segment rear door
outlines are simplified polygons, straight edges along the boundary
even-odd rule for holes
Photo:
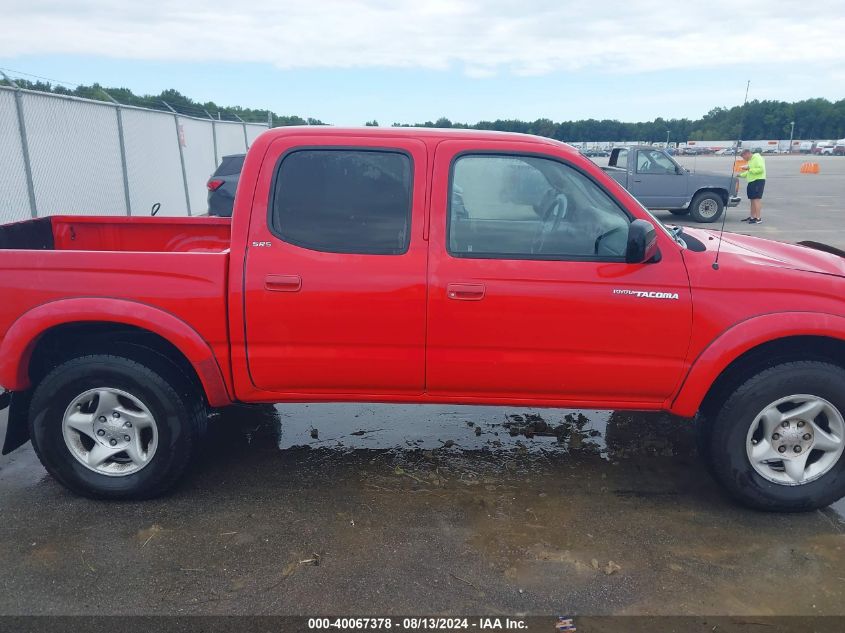
[[[427,385],[430,394],[483,400],[530,399],[656,407],[673,392],[681,376],[691,330],[692,309],[688,279],[680,251],[662,231],[662,261],[630,265],[623,260],[631,217],[591,175],[568,163],[565,155],[537,155],[538,145],[507,142],[449,141],[438,144],[434,161],[430,249]]]
[[[354,398],[356,394],[419,394],[424,386],[425,303],[427,250],[423,235],[427,155],[425,145],[417,140],[310,136],[278,138],[263,162],[253,208],[245,270],[245,315],[248,367],[253,384],[261,390],[283,394],[340,394]]]

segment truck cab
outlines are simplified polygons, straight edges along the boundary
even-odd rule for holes
[[[666,209],[677,215],[689,214],[696,222],[707,223],[718,221],[726,207],[738,206],[738,180],[731,175],[702,172],[692,173],[683,167],[664,150],[649,145],[613,148],[605,171],[644,205],[650,209]]]

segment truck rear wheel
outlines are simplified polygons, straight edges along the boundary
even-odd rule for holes
[[[104,499],[140,499],[154,497],[170,489],[183,473],[194,452],[206,414],[204,403],[197,391],[173,365],[152,355],[140,361],[116,355],[94,354],[69,360],[52,370],[38,385],[33,394],[29,420],[32,443],[41,462],[53,477],[72,491],[88,497]]]
[[[725,204],[722,198],[719,194],[712,192],[702,192],[695,195],[689,207],[689,213],[692,218],[700,223],[711,223],[717,221],[721,216],[724,211]]]
[[[845,495],[845,369],[825,362],[807,361],[781,364],[750,378],[730,395],[715,417],[710,433],[709,459],[715,476],[737,500],[755,509],[786,512],[808,511],[826,507]]]

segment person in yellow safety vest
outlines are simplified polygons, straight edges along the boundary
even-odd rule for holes
[[[751,224],[760,224],[762,221],[761,215],[762,211],[762,198],[766,180],[766,169],[765,162],[761,154],[757,153],[752,153],[750,150],[746,149],[741,152],[741,156],[747,163],[742,169],[738,176],[747,179],[747,196],[750,202],[751,207],[750,216],[742,220]]]

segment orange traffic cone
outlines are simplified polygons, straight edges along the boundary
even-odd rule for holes
[[[820,167],[819,163],[813,162],[806,162],[801,165],[800,169],[800,173],[805,173],[816,174],[820,173]]]

